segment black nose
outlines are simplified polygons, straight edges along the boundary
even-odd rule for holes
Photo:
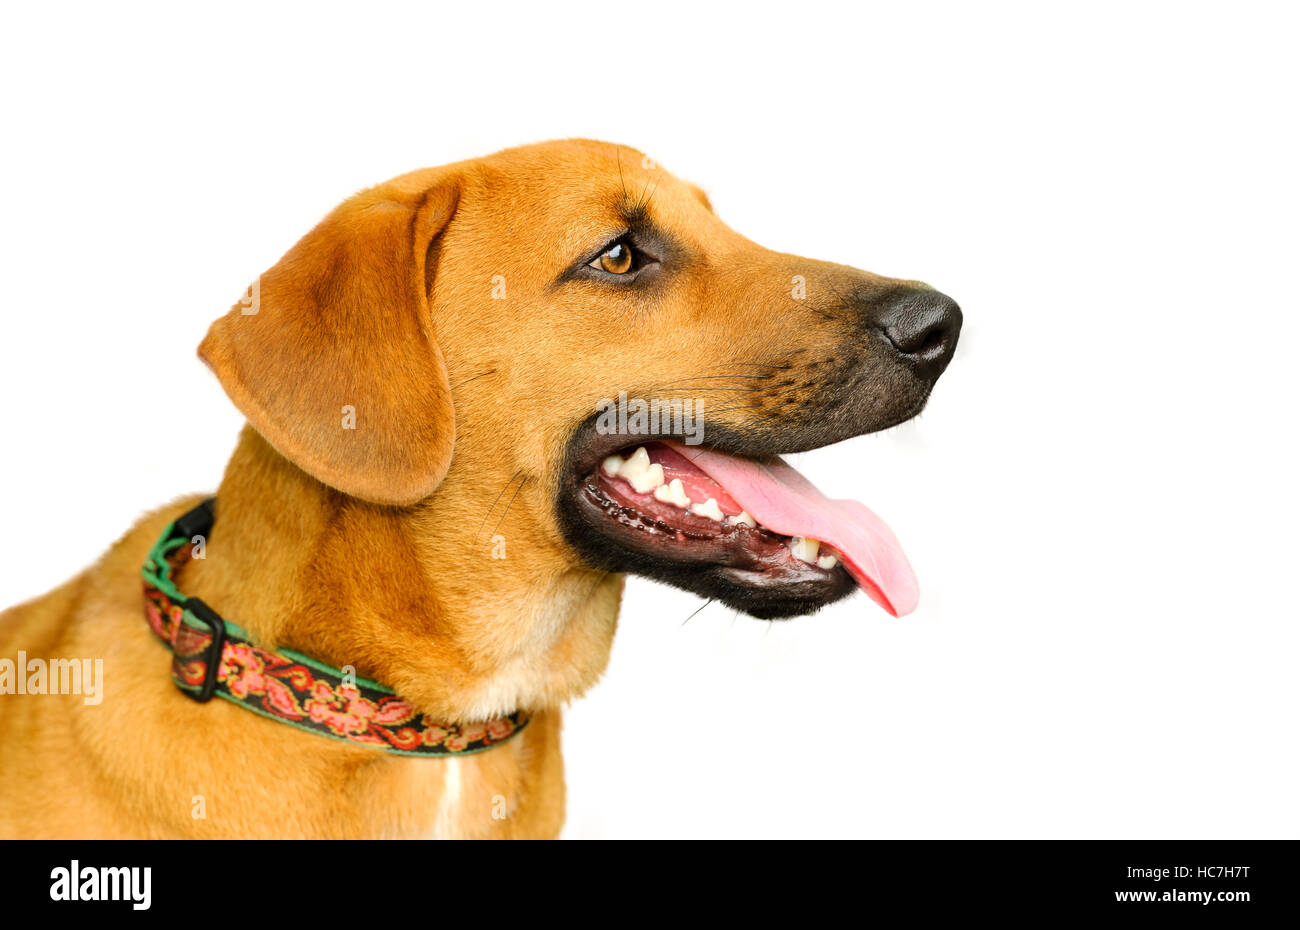
[[[962,323],[962,312],[954,300],[937,291],[920,288],[907,288],[888,295],[875,307],[875,322],[898,352],[910,360],[919,375],[932,379],[938,378],[950,362],[956,347]]]

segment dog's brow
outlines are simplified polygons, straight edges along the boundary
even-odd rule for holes
[[[678,239],[655,223],[643,209],[638,212],[634,211],[632,215],[624,215],[627,232],[640,247],[652,251],[661,262],[680,261],[685,254],[685,250]]]
[[[582,273],[582,267],[594,258],[598,248],[606,247],[616,239],[626,236],[632,236],[634,245],[651,253],[662,264],[676,264],[684,260],[689,253],[678,238],[661,227],[651,218],[649,207],[654,195],[654,184],[648,184],[639,192],[615,190],[603,206],[610,211],[608,216],[611,226],[597,239],[593,239],[584,255],[553,282],[553,286],[560,286]]]
[[[646,229],[652,227],[649,215],[648,202],[633,199],[629,197],[619,201],[618,212],[625,226],[630,230]]]
[[[652,190],[638,198],[628,197],[621,199],[616,209],[627,232],[635,235],[647,242],[653,242],[666,251],[679,249],[679,244],[675,237],[655,223],[650,215],[649,204],[653,194]]]
[[[652,254],[659,263],[671,266],[680,263],[687,258],[688,252],[678,238],[657,226],[644,209],[636,210],[633,205],[620,205],[616,210],[620,223],[592,240],[586,253],[556,279],[551,286],[558,287],[580,275],[584,271],[583,267],[596,257],[597,250],[608,247],[615,240],[630,236],[635,246]]]

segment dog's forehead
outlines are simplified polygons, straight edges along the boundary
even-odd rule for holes
[[[557,211],[567,208],[589,212],[605,210],[612,215],[626,211],[626,207],[641,205],[645,210],[655,206],[678,207],[683,204],[710,206],[704,193],[695,185],[679,179],[644,152],[628,146],[591,140],[562,140],[509,149],[480,160],[482,173],[491,192],[500,196],[544,198]]]
[[[531,174],[540,171],[551,171],[566,175],[575,173],[596,176],[612,173],[615,178],[621,173],[626,175],[656,170],[658,165],[645,153],[632,147],[615,143],[581,139],[571,139],[534,144],[506,149],[484,158],[479,162],[506,171],[521,171]]]
[[[566,262],[573,257],[567,253],[583,251],[599,244],[597,240],[639,223],[649,223],[686,241],[694,240],[717,224],[707,197],[699,187],[678,178],[640,150],[628,146],[589,140],[565,140],[509,149],[474,162],[474,199],[484,204],[486,217],[508,217],[507,227],[531,239],[542,238],[553,243]]]

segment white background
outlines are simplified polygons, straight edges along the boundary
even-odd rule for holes
[[[89,563],[142,513],[183,492],[214,488],[242,421],[193,352],[208,324],[327,210],[355,190],[403,171],[543,139],[583,134],[635,146],[707,189],[725,220],[767,246],[930,282],[958,299],[967,317],[957,357],[919,421],[796,459],[832,496],[857,496],[890,520],[923,583],[920,610],[893,621],[861,595],[805,620],[767,625],[713,605],[683,625],[698,598],[633,579],[608,675],[566,718],[570,836],[1260,837],[1298,834],[1295,378],[1297,341],[1296,22],[1280,4],[1086,4],[1073,14],[1032,4],[737,5],[655,3],[441,7],[274,7],[5,9],[1,41],[4,312],[0,349],[3,605],[41,593]]]

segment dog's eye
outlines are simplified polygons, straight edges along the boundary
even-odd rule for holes
[[[630,245],[622,240],[613,244],[590,263],[590,267],[597,268],[614,275],[624,275],[633,270],[636,264],[634,250]]]
[[[611,285],[626,286],[642,280],[643,273],[655,270],[662,260],[652,251],[648,251],[639,243],[634,244],[636,233],[625,232],[606,242],[598,254],[587,253],[566,275]]]

